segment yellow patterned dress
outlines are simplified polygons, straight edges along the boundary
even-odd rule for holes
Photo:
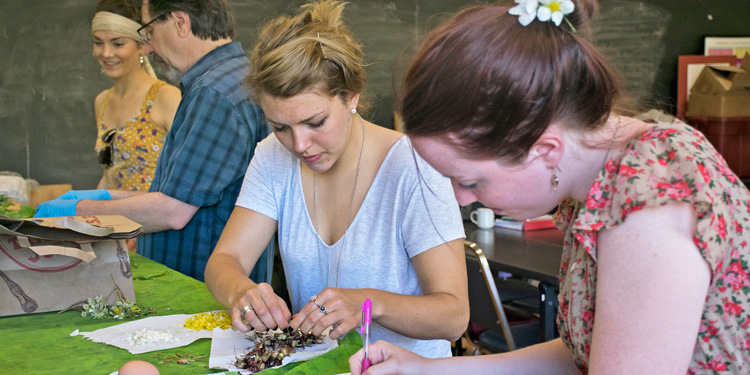
[[[151,117],[151,109],[158,90],[167,83],[159,80],[150,88],[141,105],[140,112],[137,116],[116,128],[116,132],[112,144],[112,159],[113,165],[107,169],[107,188],[112,189],[138,191],[148,191],[154,176],[158,157],[161,151],[166,135],[165,129],[153,123]],[[98,134],[95,149],[98,153],[105,145],[101,138],[106,131],[113,128],[103,123],[103,115],[106,109],[113,87],[105,92],[97,122]]]

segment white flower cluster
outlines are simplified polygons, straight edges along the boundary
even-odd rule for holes
[[[155,330],[143,328],[144,329],[127,334],[126,340],[130,345],[139,346],[155,343],[179,343],[179,339],[170,332],[165,330]]]
[[[509,10],[509,14],[519,16],[519,22],[525,27],[529,24],[536,18],[540,21],[545,22],[552,20],[558,27],[566,14],[572,13],[574,9],[574,3],[569,0],[514,0],[518,5]],[[571,26],[571,28],[576,29]]]
[[[102,296],[96,296],[98,297],[88,299],[86,305],[85,303],[82,307],[81,317],[85,317],[89,316],[94,319],[104,319],[109,317],[109,312],[107,307],[106,302]]]
[[[81,316],[86,317],[88,316],[94,319],[101,319],[110,318],[118,320],[131,317],[135,317],[143,315],[143,310],[137,305],[129,301],[118,300],[113,306],[106,306],[106,301],[103,296],[98,296],[94,298],[89,298],[82,308]]]

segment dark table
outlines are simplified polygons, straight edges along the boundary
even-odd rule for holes
[[[559,272],[562,253],[564,233],[557,229],[549,229],[529,231],[520,231],[495,227],[487,230],[480,229],[470,221],[465,221],[464,226],[467,240],[474,242],[482,249],[492,269],[539,281],[540,299],[540,308],[541,340],[547,341],[556,337],[555,322],[557,303],[557,290],[559,286]]]

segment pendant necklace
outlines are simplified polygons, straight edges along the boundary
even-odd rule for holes
[[[356,195],[357,188],[364,148],[365,138],[365,134],[364,121],[359,113],[358,115],[360,118],[362,126],[362,143],[355,178],[354,189],[351,200],[344,234],[341,239],[342,243],[337,255],[336,266],[336,274],[334,287],[338,286],[340,258],[345,246],[348,229],[351,222],[351,218]],[[314,196],[315,226],[315,230],[319,237],[320,236],[318,230],[318,220],[317,177],[317,172],[314,172],[313,188]],[[316,246],[320,258],[319,263],[321,278],[323,285],[321,290],[325,288],[327,284],[323,276],[323,257],[320,248],[320,240],[316,240]]]

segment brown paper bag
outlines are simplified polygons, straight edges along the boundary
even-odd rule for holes
[[[0,275],[5,285],[0,284],[0,316],[60,310],[99,295],[108,297],[107,304],[116,303],[115,282],[129,301],[135,302],[129,258],[124,239],[133,237],[141,233],[141,226],[123,217],[115,216],[52,218],[17,220],[0,216]]]

